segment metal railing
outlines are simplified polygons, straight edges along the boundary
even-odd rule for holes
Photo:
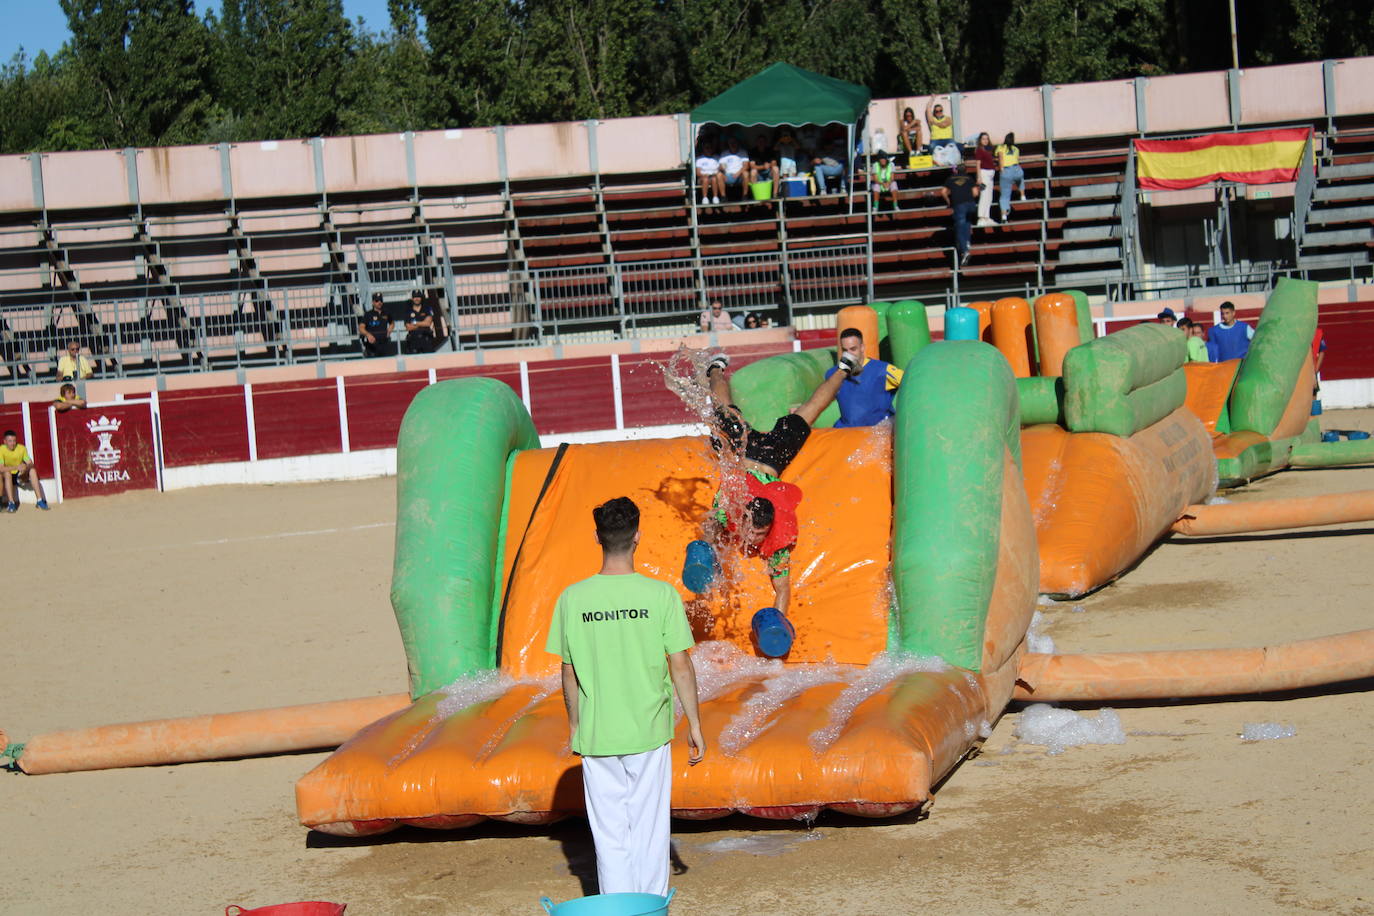
[[[1305,143],[1300,161],[1297,180],[1295,185],[1292,235],[1294,246],[1294,264],[1300,263],[1302,252],[1302,244],[1305,236],[1307,219],[1314,197],[1316,185],[1316,172],[1314,160],[1313,136],[1309,135]]]

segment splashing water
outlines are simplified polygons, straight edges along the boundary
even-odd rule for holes
[[[835,742],[859,705],[898,678],[920,671],[937,672],[948,669],[946,663],[938,657],[909,655],[884,652],[878,654],[867,668],[856,669],[849,685],[831,705],[828,724],[810,735],[809,742],[813,752],[821,753]]]
[[[734,756],[764,733],[771,723],[770,718],[790,700],[811,689],[829,683],[844,682],[852,675],[849,666],[829,665],[797,665],[787,667],[763,681],[762,689],[749,698],[720,733],[719,743],[723,752],[729,756]]]

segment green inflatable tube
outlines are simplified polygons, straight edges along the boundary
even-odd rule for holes
[[[1306,467],[1328,467],[1374,463],[1374,438],[1364,440],[1344,440],[1333,442],[1322,442],[1302,443],[1294,446],[1290,459],[1291,465]]]
[[[1065,394],[1064,414],[1068,428],[1075,432],[1100,432],[1127,437],[1158,421],[1182,405],[1186,396],[1186,378],[1181,368],[1186,360],[1186,339],[1180,330],[1151,322],[1128,328],[1070,349],[1064,358],[1063,371]]]
[[[1064,386],[1062,377],[1033,376],[1015,379],[1020,408],[1021,426],[1048,424],[1064,425]]]
[[[417,698],[449,683],[462,674],[494,667],[494,611],[501,522],[504,514],[508,458],[514,451],[540,447],[533,421],[518,396],[504,383],[484,377],[439,382],[420,391],[407,409],[399,433],[397,449],[398,507],[391,599],[407,657],[411,696]]]
[[[1087,295],[1079,290],[1063,290],[1064,294],[1070,296],[1075,302],[1080,343],[1085,343],[1095,338],[1091,310]]]
[[[888,339],[892,364],[899,367],[906,366],[921,349],[932,342],[926,306],[918,300],[903,300],[894,304],[887,312]]]
[[[825,372],[836,364],[837,352],[833,349],[814,349],[768,357],[744,367],[732,374],[731,391],[747,423],[755,429],[770,430],[776,420],[807,399],[824,378]],[[814,426],[818,428],[832,427],[839,417],[838,407],[832,403],[821,414]]]
[[[1317,282],[1281,278],[1268,299],[1246,356],[1239,369],[1229,402],[1232,428],[1270,435],[1278,427],[1311,346],[1317,322]]]
[[[894,428],[894,511],[893,576],[899,609],[892,649],[940,656],[948,663],[977,671],[981,665],[986,617],[997,572],[1004,458],[1008,448],[1019,465],[1020,416],[1015,380],[1005,359],[993,346],[977,341],[960,342],[940,341],[923,348],[907,365]]]

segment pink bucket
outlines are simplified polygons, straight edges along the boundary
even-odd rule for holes
[[[347,904],[316,901],[308,901],[265,906],[252,909],[245,909],[238,905],[232,904],[226,907],[225,912],[226,916],[343,916]]]

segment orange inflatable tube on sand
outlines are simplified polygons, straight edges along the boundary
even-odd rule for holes
[[[1026,654],[1022,659],[1015,699],[1038,701],[1086,701],[1217,696],[1298,689],[1374,676],[1374,628],[1261,648],[1190,650],[1072,655]]]
[[[406,693],[278,708],[111,725],[38,735],[25,743],[18,767],[31,775],[243,757],[336,747],[370,722],[406,707],[410,701]]]
[[[1190,506],[1172,528],[1174,532],[1189,536],[1215,535],[1339,524],[1374,520],[1374,489],[1304,498],[1267,500],[1259,502]]]

